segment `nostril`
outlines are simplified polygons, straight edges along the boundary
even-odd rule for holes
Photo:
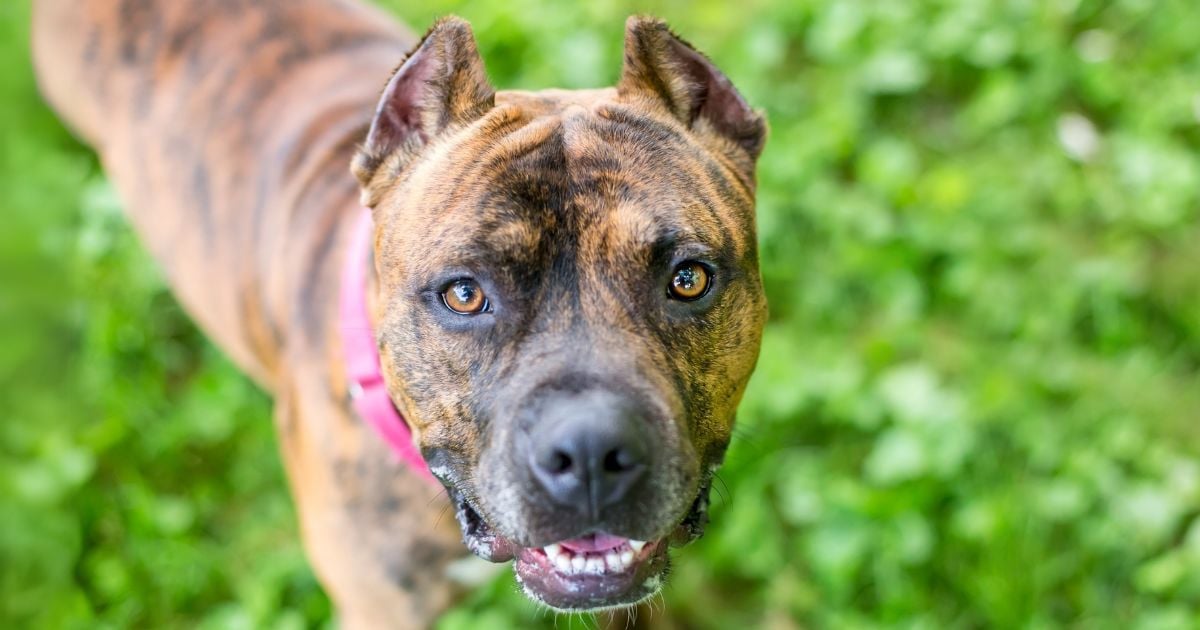
[[[547,472],[554,474],[563,474],[571,469],[573,461],[572,457],[564,451],[560,450],[555,450],[550,457],[546,467]]]
[[[615,505],[642,490],[647,473],[654,463],[654,440],[646,416],[634,400],[607,390],[589,389],[581,392],[550,391],[528,410],[530,424],[517,434],[522,439],[517,445],[515,464],[528,468],[528,480],[539,487],[537,491],[558,505],[576,510],[594,520],[599,519],[602,509]]]
[[[637,466],[637,458],[627,449],[619,448],[611,450],[605,454],[603,461],[603,468],[605,472],[616,473],[620,473],[628,471]]]

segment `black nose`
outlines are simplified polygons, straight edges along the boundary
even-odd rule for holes
[[[536,420],[528,433],[530,463],[533,475],[554,501],[565,507],[574,508],[594,519],[599,517],[601,509],[625,498],[636,485],[648,467],[649,450],[646,437],[646,421],[624,397],[605,391],[586,391],[581,393],[555,394],[540,403]]]

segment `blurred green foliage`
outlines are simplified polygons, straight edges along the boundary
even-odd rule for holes
[[[1191,0],[839,0],[592,2],[385,2],[416,30],[451,10],[473,21],[494,82],[503,88],[582,87],[612,84],[619,68],[622,20],[635,10],[660,14],[717,62],[770,118],[773,133],[759,170],[762,263],[773,311],[760,364],[747,396],[706,539],[676,555],[674,576],[659,609],[693,627],[969,628],[984,627],[1192,628],[1200,626],[1200,25],[1200,6]],[[303,559],[268,416],[269,404],[188,322],[126,226],[93,156],[70,138],[37,98],[28,64],[25,2],[0,5],[3,226],[0,237],[0,618],[5,626],[298,627],[327,625],[332,610]],[[521,600],[507,575],[447,616],[445,628],[554,625],[558,620]]]

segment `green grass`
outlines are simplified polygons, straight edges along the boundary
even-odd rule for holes
[[[769,116],[773,131],[760,168],[760,240],[772,316],[705,540],[680,554],[662,605],[692,627],[1188,628],[1200,625],[1200,42],[1200,5],[1187,0],[853,1],[782,0],[555,3],[550,1],[386,3],[417,31],[450,10],[473,21],[494,83],[501,87],[598,86],[617,78],[623,17],[636,10],[657,13],[712,57]],[[269,402],[190,325],[126,226],[93,156],[68,135],[37,98],[28,64],[25,4],[0,6],[0,187],[5,199],[0,237],[0,625],[7,627],[300,627],[328,625],[331,609],[302,556],[269,419]],[[507,574],[445,618],[445,628],[553,625],[557,621],[521,600]]]

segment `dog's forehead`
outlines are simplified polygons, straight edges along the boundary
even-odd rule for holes
[[[740,257],[750,245],[741,238],[754,211],[751,195],[708,150],[691,139],[681,125],[621,101],[614,89],[498,92],[495,107],[483,120],[432,147],[413,167],[403,183],[404,192],[390,210],[402,232],[438,245],[429,255],[431,265],[435,259],[462,259],[486,253],[514,260],[544,252],[547,239],[556,241],[551,245],[584,245],[583,252],[645,252],[665,240],[697,243],[713,249],[728,248],[734,257]]]

